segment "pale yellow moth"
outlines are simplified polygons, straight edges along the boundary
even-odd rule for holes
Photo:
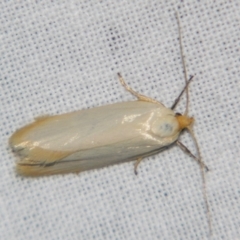
[[[171,145],[175,143],[182,149],[194,158],[200,164],[203,180],[204,196],[208,214],[209,216],[209,208],[206,194],[205,183],[205,165],[201,159],[199,148],[191,128],[194,119],[188,116],[188,85],[192,78],[188,80],[182,47],[180,26],[178,17],[177,15],[179,34],[179,39],[186,84],[184,89],[176,100],[171,109],[167,108],[161,103],[149,97],[140,94],[131,89],[125,82],[121,75],[117,74],[121,83],[127,91],[136,96],[138,100],[119,103],[53,116],[41,117],[37,118],[34,122],[16,131],[11,137],[9,142],[14,152],[19,155],[21,160],[17,164],[17,172],[25,176],[38,176],[56,174],[68,173],[72,172],[76,173],[87,170],[99,168],[110,165],[127,161],[136,160],[135,167],[135,174],[138,165],[143,158],[161,152]],[[178,139],[183,129],[189,130],[197,147],[198,157],[194,156]],[[187,94],[187,103],[184,115],[174,113],[173,111],[185,89]],[[210,216],[208,219],[210,227]]]

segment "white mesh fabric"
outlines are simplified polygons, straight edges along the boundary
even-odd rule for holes
[[[33,121],[34,117],[50,114],[57,114],[122,101],[135,99],[121,87],[117,78],[117,72],[120,72],[133,89],[162,102],[167,106],[171,105],[184,85],[181,63],[176,19],[174,15],[175,8],[181,17],[183,41],[189,75],[194,74],[194,80],[190,87],[190,113],[196,120],[194,129],[201,148],[203,159],[210,169],[207,175],[207,185],[213,225],[213,239],[240,240],[240,200],[239,127],[240,78],[239,61],[239,15],[240,7],[238,1],[122,1],[71,1],[1,1],[0,6],[1,35],[0,46],[0,101],[1,105],[0,130],[1,138],[0,157],[0,239],[17,239],[21,240],[38,239],[134,239],[188,240],[197,239],[209,239],[205,207],[201,189],[202,185],[199,168],[196,162],[176,147],[144,160],[139,166],[138,177],[134,175],[132,162],[79,174],[60,175],[34,179],[17,176],[14,169],[16,159],[8,146],[8,139],[15,130]],[[190,137],[185,133],[181,140],[194,152],[194,147]],[[182,100],[176,111],[183,112],[185,104]]]

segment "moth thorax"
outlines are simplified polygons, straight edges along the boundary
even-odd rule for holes
[[[177,120],[175,116],[173,115],[167,115],[165,116],[160,118],[156,120],[153,124],[151,129],[154,134],[160,137],[171,137],[176,135],[179,131],[179,125]]]

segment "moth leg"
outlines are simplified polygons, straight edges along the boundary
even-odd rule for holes
[[[206,165],[202,160],[198,158],[194,155],[192,153],[184,144],[179,141],[176,142],[177,144],[181,149],[181,150],[187,154],[195,160],[196,160],[198,164],[202,167],[206,169],[206,171],[209,171],[209,169]]]
[[[138,174],[137,169],[138,165],[139,165],[143,158],[141,157],[139,157],[136,161],[134,165],[134,172],[136,176]]]
[[[120,73],[118,73],[118,77],[120,82],[125,89],[133,95],[139,99],[137,100],[149,102],[156,103],[163,105],[163,104],[154,99],[151,98],[141,94],[135,91],[129,86],[127,84],[123,78]]]

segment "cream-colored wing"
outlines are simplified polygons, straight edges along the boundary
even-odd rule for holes
[[[54,170],[58,172],[66,172],[66,165],[69,164],[70,172],[81,171],[104,166],[116,163],[135,159],[140,156],[148,155],[174,142],[177,138],[179,134],[179,127],[178,122],[172,110],[166,108],[158,104],[140,101],[134,101],[120,103],[54,116],[39,118],[33,123],[15,132],[10,139],[10,144],[14,150],[19,154],[22,159],[19,163],[19,169],[30,169],[34,167],[49,171]]]

